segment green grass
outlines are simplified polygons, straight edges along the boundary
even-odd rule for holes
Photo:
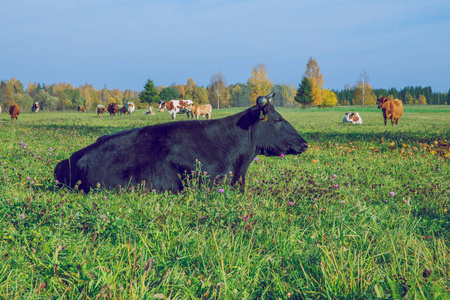
[[[180,194],[155,193],[137,188],[130,190],[98,190],[86,195],[79,192],[55,188],[53,170],[57,162],[70,156],[73,152],[94,142],[99,136],[131,128],[171,121],[168,112],[147,117],[141,109],[130,116],[98,117],[92,112],[85,113],[67,112],[24,114],[13,125],[5,112],[0,118],[0,298],[25,299],[255,299],[397,299],[403,297],[425,299],[448,299],[450,294],[450,122],[450,109],[446,106],[407,106],[398,126],[385,126],[381,112],[375,107],[338,107],[330,109],[278,109],[309,143],[311,148],[300,156],[262,157],[250,165],[244,194],[227,185],[199,189],[193,182]],[[363,119],[363,125],[341,124],[345,111],[358,111]],[[213,118],[226,116],[243,109],[213,111]],[[209,179],[200,171],[195,181]],[[185,120],[185,116],[179,115],[176,120]]]

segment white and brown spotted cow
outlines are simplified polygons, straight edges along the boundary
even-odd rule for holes
[[[174,119],[176,118],[176,114],[180,114],[184,113],[188,114],[187,115],[188,120],[190,115],[193,119],[193,115],[191,109],[192,104],[193,106],[193,101],[191,100],[172,100],[168,101],[161,101],[159,107],[160,111],[166,108],[169,113],[171,114],[173,120]]]

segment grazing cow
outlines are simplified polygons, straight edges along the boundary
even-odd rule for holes
[[[221,183],[227,175],[232,174],[231,183],[244,186],[247,169],[257,155],[274,156],[303,153],[309,146],[291,124],[284,119],[275,109],[273,105],[274,92],[266,96],[258,97],[257,104],[239,113],[221,119],[172,122],[132,129],[101,137],[94,143],[72,154],[70,158],[59,162],[55,168],[54,175],[61,185],[65,184],[88,192],[99,183],[106,188],[134,186],[144,183],[145,187],[158,191],[169,190],[176,192],[183,189],[182,179],[196,169],[196,164],[201,163],[202,172],[206,172],[214,182]]]
[[[200,115],[201,115],[204,117],[206,116],[208,120],[211,118],[212,108],[211,104],[201,105],[195,105],[195,104],[191,106],[191,110],[194,116],[196,116],[197,121],[198,120]]]
[[[147,113],[146,111],[147,116],[149,114],[153,114],[151,115],[155,114],[153,111],[153,110],[151,106],[149,106]]]
[[[403,112],[403,108],[402,101],[398,99],[389,99],[385,97],[380,97],[382,98],[377,99],[379,109],[382,109],[383,113],[385,126],[386,126],[387,120],[390,119],[393,127],[395,122],[396,125],[398,125],[398,121],[401,116],[402,116]]]
[[[114,115],[118,112],[119,108],[117,104],[118,103],[110,103],[108,106],[107,110],[110,114],[110,116],[112,115],[116,116]]]
[[[38,102],[34,102],[31,109],[32,112],[38,112],[40,108],[40,106]]]
[[[362,124],[362,119],[359,114],[359,113],[356,112],[356,113],[351,112],[350,114],[349,112],[344,119],[344,122],[348,122],[354,124]],[[345,118],[346,118],[347,121],[345,121]]]
[[[126,105],[126,109],[129,115],[130,114],[131,116],[132,112],[134,112],[135,108],[135,107],[134,103],[130,102],[129,101]]]
[[[11,116],[11,120],[13,121],[18,119],[18,115],[20,114],[20,109],[19,105],[15,104],[13,104],[12,106],[11,104],[9,111],[9,115]]]
[[[120,109],[119,107],[118,111],[120,115],[124,114],[126,115],[128,113],[127,108],[126,106],[120,106]]]
[[[78,105],[77,110],[80,112],[86,112],[85,108],[81,105]]]
[[[106,110],[105,106],[100,104],[97,106],[97,112],[98,116],[100,115],[104,116],[103,115]]]
[[[168,101],[161,101],[159,107],[159,111],[163,110],[165,107],[170,114],[171,114],[173,120],[174,119],[176,118],[176,114],[179,114],[186,113],[187,115],[188,120],[190,115],[193,119],[193,115],[191,109],[191,105],[193,105],[193,101],[191,100],[172,100]]]

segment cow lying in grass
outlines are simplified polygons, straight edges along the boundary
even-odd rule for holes
[[[205,117],[206,116],[208,120],[211,118],[212,111],[212,107],[211,104],[201,105],[197,105],[193,104],[191,107],[191,110],[193,114],[196,118],[198,120],[200,115],[201,115]]]
[[[144,184],[148,189],[179,191],[183,186],[180,176],[192,173],[198,160],[202,165],[202,171],[206,171],[212,180],[220,183],[231,171],[232,175],[231,184],[239,183],[244,187],[247,169],[257,155],[276,156],[287,154],[299,154],[307,150],[308,144],[293,127],[277,112],[272,104],[274,93],[259,98],[256,105],[242,112],[224,118],[212,120],[172,122],[128,130],[100,137],[95,143],[72,154],[70,158],[58,163],[53,174],[59,182],[88,192],[99,183],[102,187],[111,188],[133,186]]]
[[[384,122],[386,127],[387,120],[390,119],[393,127],[395,122],[396,125],[398,125],[399,118],[402,116],[403,112],[403,108],[402,101],[398,99],[391,99],[384,97],[380,97],[382,98],[377,99],[378,107],[380,110],[381,108],[383,112]]]
[[[361,124],[362,124],[362,119],[359,114],[360,113],[347,112],[343,120],[344,123]]]

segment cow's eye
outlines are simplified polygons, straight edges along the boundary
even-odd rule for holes
[[[272,121],[275,123],[279,123],[283,121],[283,119],[279,118],[277,118]]]

